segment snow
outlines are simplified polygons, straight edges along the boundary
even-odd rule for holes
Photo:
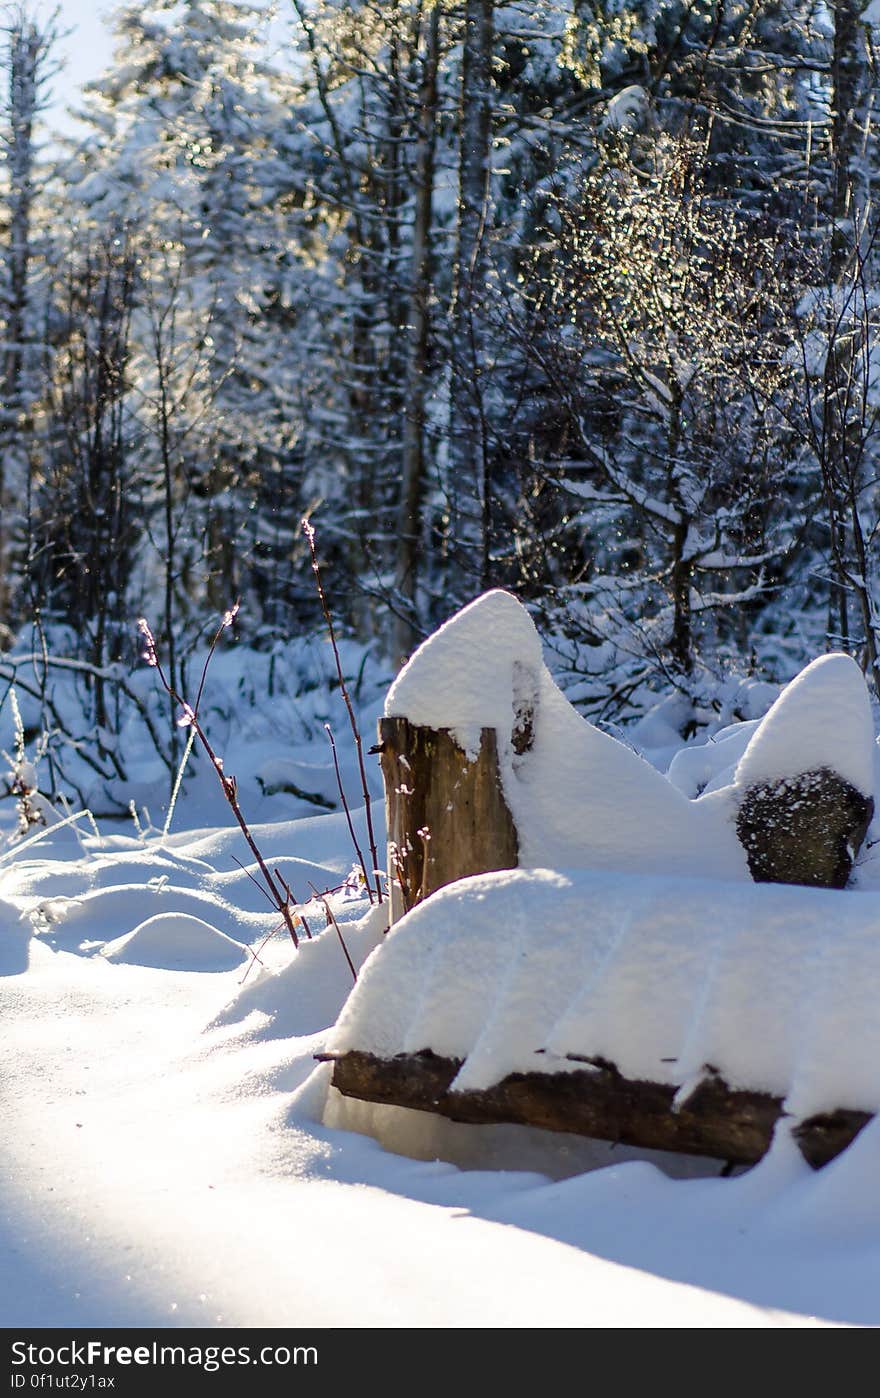
[[[406,717],[412,724],[451,729],[465,751],[477,752],[480,727],[496,728],[504,793],[519,833],[521,866],[567,868],[592,867],[649,873],[695,873],[730,879],[749,878],[745,856],[736,838],[729,804],[724,797],[706,797],[697,806],[636,753],[583,719],[562,695],[543,661],[540,638],[525,608],[510,594],[492,590],[458,613],[417,650],[388,692],[385,715]],[[534,709],[534,738],[531,750],[517,757],[511,744],[515,716],[527,703]]]
[[[650,107],[650,100],[644,88],[638,85],[630,85],[617,92],[608,103],[600,124],[602,133],[638,130],[644,122]]]
[[[872,796],[875,748],[873,722],[867,690],[861,671],[849,655],[828,654],[813,661],[784,689],[755,732],[736,769],[736,782],[742,787],[772,781],[822,767],[830,768],[865,795]]]
[[[276,938],[263,949],[264,969],[198,973],[110,961],[99,953],[132,897],[128,881],[132,853],[89,836],[77,861],[48,841],[41,859],[10,866],[15,893],[4,895],[0,995],[5,1073],[0,1084],[3,1202],[0,1224],[0,1311],[5,1325],[181,1327],[317,1326],[321,1327],[626,1326],[643,1322],[672,1327],[804,1325],[816,1322],[785,1310],[784,1301],[756,1304],[684,1277],[670,1282],[661,1267],[639,1268],[567,1237],[582,1230],[583,1199],[553,1203],[558,1185],[541,1174],[502,1169],[461,1171],[450,1164],[391,1156],[369,1138],[320,1124],[327,1072],[313,1063],[352,983],[332,929],[322,930],[295,955],[288,940]],[[379,911],[334,894],[334,905],[357,965],[381,937]],[[194,884],[209,889],[217,867],[226,868],[227,831],[199,832],[187,862]],[[94,875],[111,895],[116,864],[123,900],[96,905],[88,925],[64,917],[69,887]],[[168,869],[168,853],[157,839],[140,848],[141,898],[147,909],[179,894],[156,887]],[[322,859],[339,820],[332,816],[279,828],[275,837]],[[230,926],[226,904],[217,895],[212,922]],[[239,869],[236,896],[251,886]],[[311,825],[312,843],[297,827]],[[349,853],[339,840],[339,865]],[[45,920],[48,900],[57,920]]]
[[[880,1107],[880,1016],[875,995],[880,976],[880,896],[772,885],[727,886],[709,880],[517,871],[470,879],[441,890],[395,926],[379,953],[370,958],[329,1042],[334,1052],[355,1048],[384,1057],[427,1048],[464,1061],[452,1090],[479,1090],[500,1082],[508,1073],[567,1071],[591,1056],[611,1060],[628,1078],[679,1085],[698,1082],[711,1063],[730,1086],[784,1096],[795,1120],[843,1106],[874,1112]]]
[[[666,774],[669,781],[686,796],[691,799],[734,783],[737,766],[749,742],[759,726],[761,720],[751,720],[731,725],[721,730],[708,741],[680,749],[671,760]],[[798,762],[803,759],[799,753]]]
[[[233,969],[248,959],[248,949],[199,918],[188,914],[175,912],[157,914],[138,925],[133,931],[106,944],[100,953],[110,961],[159,968],[193,971],[221,971]]]
[[[689,1086],[711,1061],[733,1081],[784,1093],[795,1116],[828,1105],[877,1106],[880,873],[865,856],[856,888],[842,893],[753,885],[731,855],[729,809],[748,749],[767,773],[799,724],[813,759],[841,761],[864,784],[860,707],[840,665],[818,667],[837,749],[819,723],[782,696],[771,743],[754,725],[731,726],[701,759],[676,757],[677,784],[570,711],[544,668],[535,628],[513,598],[494,593],[431,640],[390,691],[389,710],[470,733],[492,723],[502,735],[503,782],[532,859],[555,864],[483,876],[443,890],[385,934],[387,904],[370,906],[354,879],[346,816],[269,789],[277,778],[329,797],[323,736],[280,727],[275,747],[246,696],[225,708],[234,768],[258,845],[293,888],[311,930],[297,952],[259,888],[253,857],[202,773],[183,794],[167,833],[148,751],[131,753],[156,822],[74,819],[0,849],[0,1198],[0,1315],[6,1327],[628,1327],[736,1328],[879,1324],[880,1213],[876,1210],[880,1125],[869,1125],[845,1154],[814,1175],[781,1128],[765,1160],[737,1178],[719,1178],[717,1164],[511,1126],[477,1127],[340,1098],[317,1055],[350,1042],[388,1052],[424,1047],[464,1058],[459,1086],[491,1082],[518,1065],[570,1065],[569,1052],[601,1053],[629,1071]],[[534,748],[518,758],[510,741],[515,705],[537,700]],[[326,892],[358,977],[358,985],[313,888]],[[12,835],[17,813],[4,802],[0,823]]]
[[[543,663],[540,638],[528,613],[513,595],[501,590],[491,590],[454,615],[418,648],[389,689],[384,708],[386,716],[405,716],[415,725],[464,729],[493,727],[502,731],[512,726],[515,669],[524,679],[531,674],[534,683]]]

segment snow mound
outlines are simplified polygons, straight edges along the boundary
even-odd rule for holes
[[[866,797],[874,794],[874,735],[870,702],[863,675],[855,661],[843,653],[834,653],[817,658],[787,685],[755,731],[736,769],[735,780],[740,789],[825,767],[837,773]]]
[[[469,878],[440,891],[401,920],[369,960],[333,1032],[330,1048],[339,1053],[353,1048],[385,1057],[427,1049],[463,1061],[453,1089],[486,1089],[510,1073],[570,1071],[586,1056],[610,1059],[626,1077],[680,1086],[697,1084],[710,1063],[730,1085],[781,1095],[796,1119],[843,1106],[875,1112],[880,1106],[880,937],[880,896],[777,885],[722,886],[698,879],[620,878],[597,872],[570,874],[518,871]]]
[[[208,923],[188,913],[160,913],[141,923],[131,932],[106,944],[100,954],[113,962],[161,969],[193,971],[224,971],[236,968],[250,956],[247,947],[227,936]]]
[[[406,717],[411,724],[448,729],[466,753],[477,754],[481,727],[495,728],[505,797],[518,831],[520,867],[600,868],[647,873],[699,874],[728,880],[749,879],[747,861],[734,831],[732,806],[723,792],[692,802],[635,752],[586,721],[566,700],[543,663],[540,638],[526,609],[510,594],[492,590],[459,612],[416,650],[387,695],[385,714]],[[532,744],[528,751],[516,755],[512,739],[514,725],[525,712],[531,715]]]
[[[285,967],[274,973],[262,970],[237,989],[235,996],[212,1022],[211,1027],[239,1024],[256,1015],[251,1034],[258,1039],[292,1038],[318,1033],[336,1020],[352,987],[351,972],[334,928],[328,926],[311,939],[302,939],[296,954]],[[388,923],[388,902],[372,907],[362,918],[342,925],[346,948],[357,971],[384,937]]]
[[[747,746],[760,724],[760,720],[747,720],[726,727],[705,742],[681,748],[676,752],[666,772],[667,779],[688,798],[694,798],[733,783],[737,767]]]

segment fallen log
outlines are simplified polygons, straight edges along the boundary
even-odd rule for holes
[[[367,1101],[437,1113],[454,1121],[472,1124],[521,1124],[648,1148],[711,1157],[734,1164],[752,1165],[768,1150],[776,1123],[785,1113],[782,1097],[744,1089],[732,1089],[712,1069],[679,1105],[676,1085],[626,1079],[613,1064],[600,1058],[578,1060],[579,1067],[556,1073],[514,1073],[483,1090],[451,1091],[451,1085],[462,1065],[461,1060],[441,1057],[427,1049],[386,1059],[356,1050],[316,1056],[333,1062],[332,1084],[343,1095]],[[792,1123],[792,1134],[805,1160],[815,1169],[825,1164],[847,1147],[873,1114],[858,1110],[841,1109]]]

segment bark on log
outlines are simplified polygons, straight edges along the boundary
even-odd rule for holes
[[[482,729],[479,754],[472,762],[448,730],[415,726],[403,717],[383,717],[379,723],[381,762],[385,788],[392,923],[438,888],[469,875],[518,866],[518,842],[516,828],[503,796],[494,729]]]
[[[874,812],[874,801],[826,766],[779,780],[753,785],[745,793],[736,818],[737,836],[747,855],[750,872],[755,882],[772,882],[843,889],[847,884],[857,854],[865,838]]]
[[[624,1078],[613,1064],[599,1058],[583,1061],[585,1066],[563,1073],[513,1073],[484,1091],[449,1091],[462,1061],[440,1057],[428,1049],[387,1059],[354,1050],[334,1058],[332,1083],[345,1096],[436,1113],[455,1121],[476,1124],[513,1123],[566,1132],[642,1147],[706,1156],[737,1164],[755,1164],[768,1149],[776,1122],[783,1113],[783,1099],[769,1094],[730,1088],[718,1075],[710,1073],[678,1109],[673,1106],[676,1086]],[[806,1161],[816,1169],[843,1151],[871,1118],[870,1112],[841,1109],[794,1124],[792,1133]]]

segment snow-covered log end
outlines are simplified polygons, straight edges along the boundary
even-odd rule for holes
[[[738,836],[746,852],[754,880],[844,888],[874,813],[874,769],[876,749],[870,703],[862,673],[850,656],[831,653],[812,662],[785,688],[752,737],[736,771]]]
[[[479,750],[481,729],[488,728],[510,735],[515,723],[514,703],[524,698],[530,673],[533,691],[543,662],[540,637],[527,610],[511,593],[498,589],[483,594],[448,620],[418,648],[390,688],[384,710],[386,717],[403,717],[416,726],[452,730],[462,748],[472,756]]]

